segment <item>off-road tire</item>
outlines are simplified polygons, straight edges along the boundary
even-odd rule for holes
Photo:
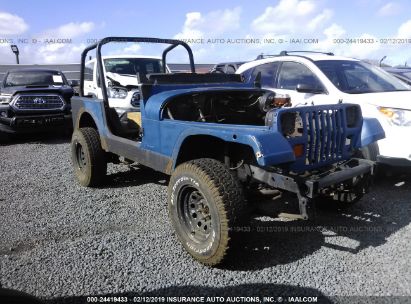
[[[374,142],[360,149],[360,153],[362,158],[367,159],[372,161],[376,161],[379,154],[379,151],[378,144]]]
[[[88,127],[77,129],[73,132],[71,143],[71,154],[74,171],[76,178],[81,185],[87,187],[96,187],[102,184],[107,172],[107,162],[105,156],[105,151],[102,149],[99,135],[96,129]]]
[[[168,204],[169,216],[176,234],[186,251],[195,259],[208,266],[214,266],[222,263],[234,243],[233,236],[235,232],[235,228],[242,220],[246,213],[246,206],[241,185],[233,173],[222,163],[213,159],[203,158],[184,163],[178,166],[172,174],[168,188]],[[197,226],[201,222],[201,226]]]

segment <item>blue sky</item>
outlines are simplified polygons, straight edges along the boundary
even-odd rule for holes
[[[338,54],[360,58],[378,59],[387,54],[386,62],[395,65],[411,60],[411,43],[400,39],[411,38],[411,2],[403,0],[383,1],[360,0],[354,1],[314,0],[250,1],[243,0],[210,1],[121,1],[82,1],[58,2],[47,0],[40,0],[30,4],[26,1],[16,0],[12,1],[0,1],[0,63],[13,63],[14,58],[9,48],[10,41],[17,42],[19,38],[29,39],[28,43],[19,43],[21,63],[57,63],[78,62],[81,50],[90,40],[112,35],[133,36],[153,36],[167,38],[194,39],[219,39],[220,43],[196,43],[192,44],[197,62],[208,63],[230,60],[249,60],[261,53],[273,53],[286,49],[305,49],[333,51]],[[144,46],[132,47],[124,45],[106,52],[131,52],[158,55],[157,49]],[[244,39],[246,38],[259,39],[259,43],[250,44],[246,42],[228,43],[228,39]],[[71,43],[42,43],[46,39],[71,39]],[[318,43],[299,42],[292,44],[287,43],[292,39],[315,39]],[[172,59],[176,61],[183,61],[183,55],[178,51]],[[356,38],[364,39],[373,43],[352,42]],[[29,43],[34,38],[40,40],[38,44]],[[265,43],[265,38],[277,43]],[[280,38],[283,42],[278,44]]]

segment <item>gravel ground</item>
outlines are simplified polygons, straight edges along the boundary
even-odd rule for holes
[[[272,202],[265,202],[241,234],[243,243],[224,268],[214,269],[203,266],[191,259],[176,240],[167,217],[166,206],[167,177],[148,169],[131,168],[124,165],[109,165],[108,185],[100,189],[81,188],[74,180],[71,165],[68,139],[43,136],[39,138],[30,137],[1,146],[0,207],[0,280],[2,287],[21,290],[49,301],[74,301],[85,295],[233,295],[242,296],[256,294],[284,295],[363,296],[411,296],[411,174],[397,175],[377,181],[371,193],[365,196],[361,202],[346,211],[318,210],[316,220],[312,222],[290,222],[273,219],[277,209]]]

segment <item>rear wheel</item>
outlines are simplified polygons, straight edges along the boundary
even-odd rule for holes
[[[204,158],[184,163],[177,167],[170,180],[168,191],[168,199],[169,215],[177,236],[184,247],[195,259],[206,265],[212,266],[222,263],[232,245],[234,228],[239,222],[246,210],[242,187],[230,170],[217,160]]]
[[[98,132],[93,128],[86,127],[84,128],[76,129],[73,133],[71,144],[72,161],[76,178],[82,186],[91,187],[99,186],[103,181],[107,171],[107,163],[105,157],[105,153],[101,146],[101,144]]]

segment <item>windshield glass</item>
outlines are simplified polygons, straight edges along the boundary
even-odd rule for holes
[[[21,70],[23,71],[10,72],[7,76],[4,83],[5,87],[14,86],[18,86],[39,85],[61,85],[65,83],[63,77],[61,73],[57,71],[25,71]]]
[[[162,73],[162,62],[160,59],[144,58],[111,58],[109,59],[104,59],[104,63],[106,72],[116,73],[121,75],[130,76],[136,76],[137,74],[141,77],[147,76],[145,74],[156,73]]]
[[[346,93],[355,94],[378,92],[386,92],[411,90],[411,88],[388,73],[376,67],[364,62],[345,60],[326,60],[314,62],[321,70],[338,89]]]

